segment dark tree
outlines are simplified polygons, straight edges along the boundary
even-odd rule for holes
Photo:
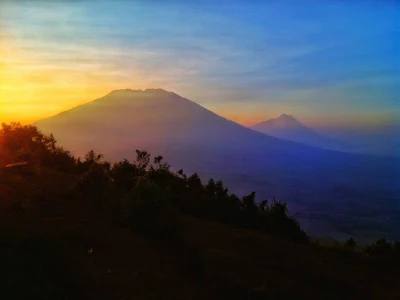
[[[349,238],[345,243],[345,247],[353,249],[356,245],[356,243],[354,239],[353,238]]]

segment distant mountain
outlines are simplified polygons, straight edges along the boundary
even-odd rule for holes
[[[213,177],[224,181],[231,191],[240,194],[256,191],[259,199],[276,197],[287,202],[292,213],[299,213],[297,216],[308,233],[334,235],[354,233],[352,225],[365,229],[382,230],[375,236],[382,236],[382,232],[394,234],[395,228],[400,228],[399,219],[393,216],[400,215],[400,188],[398,184],[400,177],[400,161],[395,159],[343,153],[325,150],[268,136],[223,118],[187,99],[161,89],[135,90],[127,90],[114,91],[97,100],[36,123],[39,129],[46,133],[53,133],[60,144],[77,156],[82,156],[91,149],[104,154],[107,159],[113,161],[127,158],[132,160],[135,156],[134,149],[147,150],[154,155],[162,154],[175,169],[183,168],[187,173],[198,172],[203,180]],[[288,117],[284,117],[284,122],[297,123]]]
[[[296,119],[292,116],[287,114],[282,114],[277,118],[268,120],[257,124],[251,127],[252,129],[270,136],[282,139],[289,140],[314,146],[326,149],[345,151],[351,149],[344,143],[327,137],[322,135],[311,129]]]
[[[363,130],[354,130],[348,128],[344,129],[343,128],[326,130],[322,133],[308,127],[290,115],[283,114],[277,118],[261,122],[251,127],[252,129],[270,136],[278,138],[306,144],[321,148],[339,151],[354,153],[387,156],[395,156],[400,157],[400,125],[397,124],[391,127],[362,129]]]

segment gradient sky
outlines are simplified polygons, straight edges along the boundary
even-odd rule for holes
[[[100,97],[114,89],[127,88],[164,88],[190,99],[223,116],[247,125],[284,113],[292,114],[306,123],[321,127],[364,126],[389,123],[400,119],[400,3],[396,1],[234,1],[51,1],[15,1],[1,0],[0,5],[0,122],[14,120],[28,123]]]

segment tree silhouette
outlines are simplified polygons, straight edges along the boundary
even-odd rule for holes
[[[351,248],[351,249],[355,247],[356,245],[356,243],[354,239],[353,238],[349,238],[345,243],[345,245],[347,248]]]
[[[366,248],[366,253],[367,253],[371,256],[380,258],[384,258],[390,256],[392,253],[392,246],[390,242],[386,241],[387,240],[383,238],[376,241],[375,243],[371,245]]]
[[[137,166],[143,175],[146,172],[150,162],[150,154],[146,151],[135,150],[137,155],[135,163],[136,167]]]
[[[136,150],[136,159],[132,163],[125,159],[112,165],[104,160],[103,155],[89,151],[82,160],[74,158],[69,152],[58,146],[56,140],[52,135],[46,136],[41,133],[33,126],[23,126],[17,123],[9,125],[3,124],[0,133],[0,164],[15,163],[26,161],[33,175],[39,175],[45,172],[59,172],[72,178],[80,178],[74,180],[75,186],[74,195],[83,201],[91,202],[99,206],[106,204],[115,211],[119,211],[121,219],[133,222],[133,218],[140,224],[144,224],[145,220],[140,216],[139,211],[149,220],[162,220],[157,217],[164,208],[168,211],[176,210],[182,213],[235,226],[244,227],[280,235],[300,240],[308,239],[296,221],[287,215],[286,203],[274,202],[269,206],[266,200],[256,204],[254,191],[241,199],[236,195],[230,193],[221,180],[211,179],[204,185],[197,173],[187,176],[181,169],[174,174],[170,169],[170,165],[159,155],[152,158],[147,151]],[[49,183],[52,182],[52,175],[35,176]],[[32,186],[38,186],[36,182],[32,182]],[[70,192],[65,188],[66,195]],[[28,188],[26,193],[32,193]]]

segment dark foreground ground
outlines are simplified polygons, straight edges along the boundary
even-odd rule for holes
[[[150,238],[133,233],[130,229],[120,227],[104,215],[91,208],[85,208],[79,203],[71,203],[66,206],[58,206],[57,213],[46,214],[42,213],[28,214],[17,212],[3,214],[0,219],[0,299],[10,300],[17,299],[121,299],[277,299],[400,299],[400,268],[392,263],[376,262],[353,252],[311,245],[297,245],[285,240],[263,234],[187,217],[183,217],[183,240],[180,244],[162,243]]]

